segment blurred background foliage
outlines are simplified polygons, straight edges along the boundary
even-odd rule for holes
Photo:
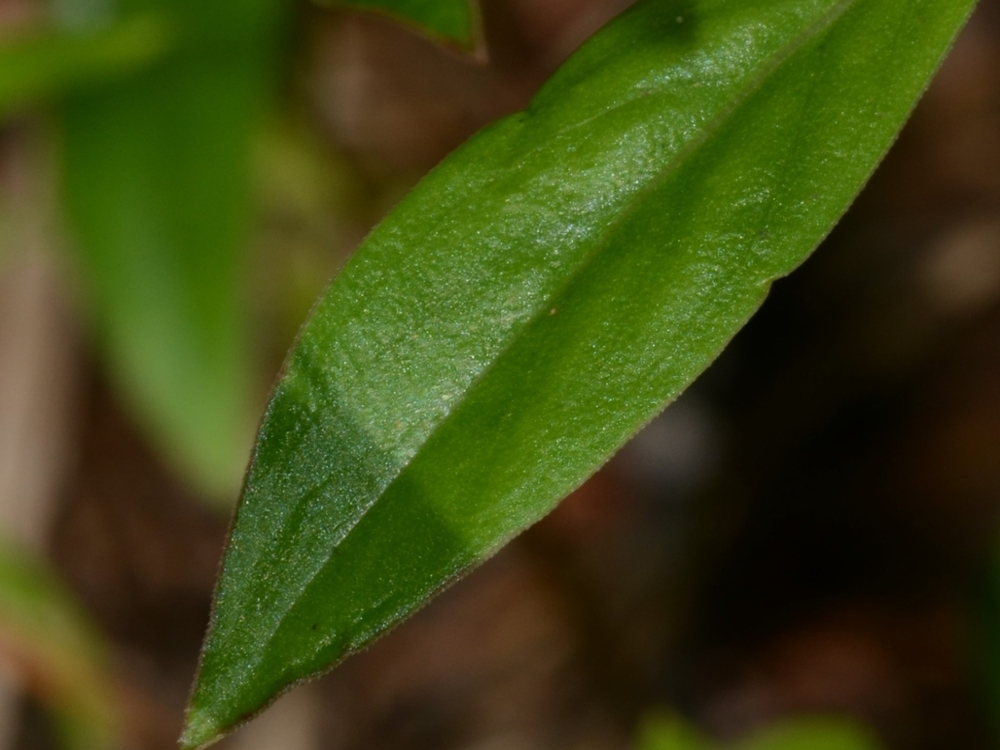
[[[1000,742],[1000,586],[997,537],[1000,476],[1000,3],[985,0],[884,167],[817,257],[785,282],[708,375],[554,514],[391,636],[319,682],[289,696],[227,744],[281,748],[680,749],[991,748]],[[311,304],[365,233],[420,175],[482,125],[522,106],[562,59],[629,0],[357,0],[349,10],[281,0],[0,0],[0,539],[0,744],[10,748],[174,748],[227,522],[269,383]],[[406,25],[386,17],[393,6],[406,10]]]
[[[49,566],[7,539],[0,550],[0,651],[7,660],[20,670],[32,695],[50,707],[62,746],[81,749],[115,748],[118,716],[103,638]]]
[[[777,723],[754,733],[736,743],[723,746],[740,750],[871,750],[879,750],[880,746],[870,732],[852,722],[841,719],[806,717],[801,717]],[[640,730],[638,750],[709,750],[720,747],[676,716],[651,716]]]

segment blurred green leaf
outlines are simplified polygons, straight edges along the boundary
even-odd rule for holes
[[[676,715],[655,715],[646,720],[640,730],[636,745],[637,750],[713,750],[715,745],[680,717]]]
[[[275,40],[281,29],[281,0],[235,0],[206,4],[178,0],[159,2],[132,0],[133,12],[166,12],[179,28],[179,45],[173,54],[136,77],[71,100],[65,112],[65,178],[67,203],[74,222],[82,264],[104,349],[129,402],[169,458],[212,497],[231,498],[245,464],[252,425],[250,404],[255,375],[250,359],[245,280],[250,214],[251,141],[262,121],[274,72]]]
[[[475,40],[475,16],[469,0],[319,0],[324,3],[354,9],[376,11],[413,25],[431,36],[468,48],[472,46]]]
[[[36,697],[52,710],[59,722],[66,747],[88,750],[113,747],[116,723],[114,698],[106,668],[106,656],[101,638],[53,572],[41,561],[4,542],[0,547],[0,656],[10,662]]]
[[[636,746],[638,750],[708,750],[725,747],[741,750],[880,750],[881,745],[872,733],[852,720],[828,717],[802,717],[783,720],[756,732],[747,740],[727,745],[711,742],[678,716],[654,716],[647,720],[641,730]]]
[[[35,103],[81,87],[91,86],[132,73],[164,54],[170,43],[169,26],[162,17],[147,13],[106,30],[94,31],[73,31],[53,29],[0,37],[0,115],[6,115],[16,108]]]
[[[973,652],[977,654],[976,671],[984,693],[985,704],[984,708],[992,723],[994,733],[1000,737],[1000,546],[997,546],[987,564],[976,581],[972,594],[972,603],[974,615],[971,634],[975,645]]]
[[[855,722],[844,719],[821,717],[812,717],[787,720],[758,732],[748,741],[737,746],[741,750],[879,750],[881,745],[871,732],[863,728]]]
[[[972,0],[647,0],[634,6],[586,44],[542,90],[527,111],[491,126],[433,171],[371,235],[328,291],[303,331],[267,410],[230,540],[183,742],[189,747],[211,742],[295,682],[321,672],[382,634],[551,509],[699,374],[762,302],[772,282],[802,262],[840,217],[886,151],[972,7]]]

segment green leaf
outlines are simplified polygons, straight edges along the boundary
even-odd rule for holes
[[[5,542],[0,548],[0,651],[20,672],[29,689],[52,710],[59,722],[65,746],[82,750],[96,750],[113,747],[117,719],[115,699],[107,672],[106,655],[102,639],[56,576],[43,562]]]
[[[681,717],[674,715],[656,715],[646,719],[641,727],[636,745],[637,750],[713,750],[717,746],[684,721]]]
[[[65,176],[67,204],[72,217],[83,270],[104,350],[128,401],[169,459],[209,495],[227,500],[236,492],[252,430],[250,403],[254,377],[249,355],[249,331],[244,297],[250,215],[250,169],[252,140],[264,114],[272,76],[274,36],[279,27],[276,0],[232,0],[212,4],[159,3],[161,12],[170,13],[182,34],[178,50],[138,76],[69,101],[65,115]]]
[[[72,31],[53,29],[0,38],[0,115],[7,115],[13,110],[77,88],[94,85],[111,79],[127,75],[146,66],[165,52],[169,46],[170,36],[168,24],[159,16],[147,14],[105,30],[95,31]]]
[[[475,41],[475,16],[469,0],[324,0],[328,4],[362,10],[376,11],[411,24],[430,35],[469,49]]]
[[[763,300],[772,281],[800,264],[843,213],[888,147],[974,4],[967,0],[645,0],[618,18],[579,51],[542,90],[527,111],[494,124],[442,164],[378,227],[325,295],[303,332],[267,410],[229,542],[183,743],[190,747],[211,742],[287,688],[368,644],[553,508],[706,367]]]
[[[753,733],[748,740],[723,746],[737,750],[880,750],[881,745],[871,732],[855,722],[846,719],[818,716],[786,719]],[[678,716],[652,716],[643,723],[637,742],[637,750],[709,750],[722,746],[710,741]]]
[[[749,741],[738,745],[739,750],[880,750],[881,745],[871,733],[852,721],[841,719],[816,717],[787,720],[756,733]]]
[[[995,733],[1000,731],[1000,545],[998,545],[977,577],[973,591],[972,601],[975,614],[972,632],[974,642],[972,652],[978,654],[975,675],[985,695],[984,708]]]

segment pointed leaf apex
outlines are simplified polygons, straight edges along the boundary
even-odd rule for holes
[[[195,706],[190,706],[187,712],[183,731],[179,743],[182,750],[197,750],[208,747],[221,739],[224,734],[224,730],[220,725],[215,716]]]

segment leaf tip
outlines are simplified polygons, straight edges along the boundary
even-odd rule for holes
[[[183,730],[179,742],[181,750],[199,750],[215,743],[224,735],[225,730],[217,719],[212,713],[192,704],[188,709]]]

